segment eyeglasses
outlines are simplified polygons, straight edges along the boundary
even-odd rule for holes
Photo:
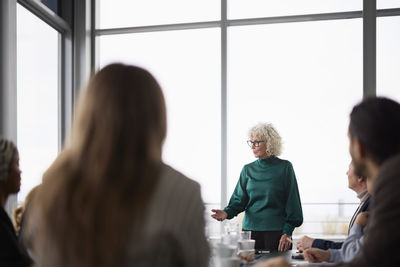
[[[254,144],[254,147],[259,147],[259,144],[266,141],[258,140],[254,141],[248,140],[247,143],[249,146],[250,147],[252,147]]]

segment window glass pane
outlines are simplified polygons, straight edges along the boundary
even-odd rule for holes
[[[137,65],[146,68],[154,75],[161,85],[166,99],[167,109],[167,137],[164,145],[163,158],[165,162],[201,184],[203,200],[208,203],[220,202],[220,78],[220,29],[203,29],[199,30],[174,31],[120,35],[115,35],[99,37],[99,58],[101,67],[112,62],[120,62]]]
[[[18,197],[21,202],[32,188],[41,182],[43,173],[50,165],[55,158],[58,152],[58,45],[59,33],[24,8],[18,4],[17,9],[17,129],[18,133],[17,138],[18,146],[20,154],[20,167],[22,171],[22,183],[21,190]]]
[[[276,0],[272,1],[258,0],[247,1],[239,0],[228,0],[228,18],[233,19],[259,17],[269,17],[280,16],[299,15],[319,13],[344,12],[349,11],[356,11],[362,10],[362,0],[301,0],[303,1],[295,0]]]
[[[292,162],[297,178],[302,203],[332,203],[345,202],[354,203],[359,202],[355,193],[348,188],[346,172],[350,161],[347,136],[348,119],[352,106],[362,99],[362,21],[358,19],[347,20],[276,24],[257,26],[231,27],[228,33],[228,181],[228,198],[231,195],[244,165],[255,160],[251,151],[246,144],[248,128],[259,122],[270,122],[275,125],[283,140],[283,153],[280,157]],[[337,205],[320,205],[308,206],[303,204],[305,222],[302,231],[306,232],[318,231],[322,232],[322,224],[318,223],[319,229],[307,222],[325,220],[348,221],[354,210],[347,211]]]
[[[398,0],[377,0],[377,7],[378,9],[393,8],[400,8],[400,1]]]
[[[400,49],[400,16],[394,17],[381,17],[377,19],[377,95],[389,97],[400,102]]]
[[[107,28],[126,27],[152,25],[182,23],[205,21],[219,20],[220,16],[220,1],[210,0],[148,0],[144,1],[134,0],[101,0],[96,2],[98,12],[99,16],[96,27],[101,28]]]

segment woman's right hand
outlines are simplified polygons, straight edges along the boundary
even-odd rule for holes
[[[217,209],[212,209],[211,211],[215,213],[211,215],[211,217],[219,221],[222,221],[226,219],[227,217],[227,213],[225,211]]]

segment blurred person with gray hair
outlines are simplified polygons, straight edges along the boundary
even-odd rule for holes
[[[291,245],[291,236],[295,227],[299,227],[303,221],[303,216],[298,187],[294,170],[291,162],[278,158],[281,153],[282,144],[280,135],[272,124],[268,123],[259,123],[251,128],[248,133],[249,139],[247,142],[257,160],[244,166],[241,172],[239,180],[227,206],[223,210],[213,209],[212,217],[218,221],[222,221],[226,219],[231,219],[238,214],[244,211],[245,215],[242,226],[243,230],[247,230],[251,231],[251,238],[255,240],[255,250],[282,251],[286,251],[290,249]]]
[[[30,262],[23,252],[19,245],[16,233],[10,218],[4,209],[8,196],[19,192],[21,183],[21,172],[19,168],[19,156],[17,148],[12,142],[2,138],[0,138],[0,266],[5,266],[10,267],[29,266]]]
[[[353,163],[352,160],[346,173],[348,177],[348,187],[352,190],[357,193],[357,196],[360,200],[359,206],[354,213],[349,223],[348,230],[348,234],[350,234],[350,231],[358,215],[359,214],[366,211],[369,211],[369,207],[370,201],[371,196],[367,190],[367,178],[363,176],[359,176],[355,175]],[[326,250],[331,249],[338,250],[342,248],[343,242],[336,242],[329,240],[307,237],[309,236],[303,236],[296,244],[297,249],[301,252],[307,249],[312,248],[316,248]]]

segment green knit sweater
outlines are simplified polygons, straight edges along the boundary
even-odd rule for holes
[[[274,156],[264,159],[259,159],[251,163],[244,166],[240,174],[240,178],[232,195],[228,205],[224,210],[228,215],[228,220],[245,210],[245,216],[242,225],[243,229],[255,231],[277,231],[282,230],[284,234],[291,236],[294,229],[302,224],[303,220],[302,210],[296,178],[292,165],[289,161],[280,159]]]

